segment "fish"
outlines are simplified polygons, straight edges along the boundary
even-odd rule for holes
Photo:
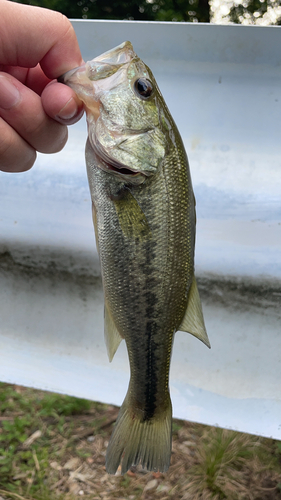
[[[172,408],[169,387],[169,372],[174,335],[178,331],[188,332],[210,347],[194,272],[195,228],[196,224],[195,203],[188,161],[182,139],[150,69],[136,54],[131,43],[127,41],[62,76],[60,81],[70,86],[84,103],[88,127],[88,137],[86,145],[86,163],[93,210],[93,217],[104,292],[104,335],[110,362],[123,338],[126,342],[130,367],[130,379],[127,393],[118,415],[106,453],[106,471],[114,475],[118,469],[124,474],[133,466],[139,464],[148,471],[166,472],[170,464],[172,436]]]

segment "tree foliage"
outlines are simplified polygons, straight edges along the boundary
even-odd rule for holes
[[[62,12],[69,18],[128,20],[173,21],[196,22],[210,22],[210,0],[11,0],[27,4],[39,6]],[[266,19],[266,24],[277,24],[281,25],[281,17],[270,15],[275,12],[280,8],[280,0],[245,0],[241,3],[234,2],[227,17],[232,22],[237,23],[260,24],[260,21]]]
[[[205,22],[210,22],[210,10],[208,0],[77,0],[19,0],[22,3],[39,6],[62,12],[69,18],[100,19],[129,20],[178,21]]]
[[[236,23],[240,24],[246,20],[248,24],[261,24],[260,21],[268,18],[267,24],[272,24],[281,25],[281,14],[276,16],[274,13],[279,11],[276,9],[280,8],[280,0],[245,0],[241,3],[235,4],[231,8],[229,13],[229,17],[230,21]]]

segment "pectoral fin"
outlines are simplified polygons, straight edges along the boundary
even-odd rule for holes
[[[178,330],[188,332],[196,337],[204,343],[210,348],[210,343],[207,334],[205,326],[200,298],[195,278],[194,276],[190,289],[189,294],[189,298],[187,308],[182,322]]]
[[[118,217],[119,222],[123,233],[127,238],[134,238],[132,239],[140,238],[141,240],[146,239],[151,237],[151,230],[149,224],[145,215],[137,201],[128,189],[125,186],[119,193],[117,197],[113,200]]]
[[[119,345],[122,340],[122,336],[121,336],[116,327],[110,312],[107,305],[105,303],[104,316],[104,331],[105,339],[109,361],[111,362],[117,350]]]

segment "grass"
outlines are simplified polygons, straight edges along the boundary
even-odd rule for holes
[[[67,396],[63,396],[6,384],[0,384],[0,500],[72,500],[83,497],[92,500],[141,500],[159,499],[167,500],[281,500],[281,442],[177,420],[173,420],[173,448],[170,470],[165,474],[143,472],[140,467],[133,468],[123,476],[108,476],[104,467],[106,447],[118,412],[118,408]]]

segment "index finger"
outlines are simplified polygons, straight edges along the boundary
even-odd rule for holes
[[[56,78],[68,70],[78,66],[82,64],[82,58],[76,36],[73,28],[69,20],[64,16],[61,13],[28,5],[24,5],[5,0],[0,0],[1,19],[0,20],[0,64],[7,65],[20,66],[28,68],[35,67],[39,62],[47,77],[51,79]]]

